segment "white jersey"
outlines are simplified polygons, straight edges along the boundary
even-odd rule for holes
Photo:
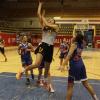
[[[53,45],[56,37],[56,32],[55,31],[51,31],[45,30],[47,31],[43,31],[42,38],[42,42],[44,42],[50,45]]]

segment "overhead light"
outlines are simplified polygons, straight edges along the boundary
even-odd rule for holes
[[[61,19],[61,17],[54,17],[55,21],[57,19]]]

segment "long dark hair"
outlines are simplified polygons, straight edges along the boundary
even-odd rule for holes
[[[76,42],[80,44],[82,44],[84,39],[84,36],[80,33],[76,34],[76,35],[74,39],[74,42]]]

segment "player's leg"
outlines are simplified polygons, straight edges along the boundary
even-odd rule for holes
[[[44,77],[44,81],[45,81],[44,85],[46,88],[48,90],[53,93],[54,91],[52,84],[50,72],[50,64],[52,63],[46,62],[45,61],[45,66]]]
[[[99,100],[96,95],[96,94],[93,89],[91,85],[89,84],[87,80],[83,81],[82,82],[83,86],[86,88],[91,95],[94,100]]]
[[[38,80],[40,80],[42,76],[42,72],[43,70],[39,68],[38,71],[39,71]]]
[[[5,52],[5,48],[3,48],[5,47],[1,48],[1,52],[5,59],[5,63],[7,60],[7,58]]]
[[[63,57],[61,56],[63,56],[61,52],[59,57],[60,61],[60,64],[58,70],[61,70],[63,61]]]
[[[28,63],[27,59],[21,58],[22,68],[23,69],[25,69],[27,67]],[[29,85],[30,85],[30,81],[28,71],[26,71],[25,74],[26,79],[26,83],[24,84]]]
[[[59,69],[61,70],[63,61],[63,58],[60,58],[60,65]]]
[[[74,81],[73,77],[69,76],[68,78],[68,82],[67,91],[66,100],[71,100],[72,99],[73,89],[74,85]]]
[[[25,72],[26,78],[26,85],[30,85],[30,81],[28,71]]]
[[[37,85],[43,86],[42,78],[42,74],[43,70],[42,68],[38,68],[39,73],[38,76]]]
[[[36,59],[34,64],[32,65],[30,65],[23,70],[17,73],[16,76],[17,79],[20,79],[23,73],[33,69],[36,68],[38,68],[40,65],[42,61],[43,56],[41,55],[43,54],[37,53],[36,55]]]
[[[34,81],[34,75],[33,70],[34,69],[30,70],[31,76],[31,77]]]

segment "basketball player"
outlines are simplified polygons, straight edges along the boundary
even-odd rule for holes
[[[4,41],[0,35],[0,51],[3,56],[4,56],[5,60],[5,62],[7,62],[7,58],[5,53],[5,49],[4,46],[5,48],[4,44],[5,45]]]
[[[87,78],[85,66],[82,59],[81,54],[82,56],[82,51],[84,46],[83,42],[84,44],[84,40],[83,40],[84,38],[82,34],[77,34],[73,40],[68,54],[64,61],[63,66],[66,66],[68,63],[69,60],[69,67],[70,65],[69,71],[68,80],[67,95],[66,100],[71,100],[72,96],[73,89],[74,83],[74,81],[81,81],[83,85],[88,91],[91,95],[93,99],[94,100],[98,100],[98,99],[92,87],[88,82],[88,79]]]
[[[60,49],[59,47],[57,54],[56,52],[56,56],[60,50],[60,57],[59,55],[60,61],[60,68],[59,66],[58,70],[64,71],[65,68],[62,67],[63,60],[64,60],[68,53],[69,47],[68,43],[67,43],[65,38],[64,38],[61,43],[60,45]]]
[[[35,51],[33,49],[33,48],[32,44],[27,42],[27,36],[23,36],[22,41],[23,42],[19,44],[18,51],[19,55],[21,55],[21,60],[23,69],[24,68],[28,67],[27,66],[32,64],[32,61],[31,52]],[[26,76],[26,85],[29,85],[30,84],[30,80],[28,75],[28,71],[25,72]],[[34,79],[33,70],[29,70],[31,71],[31,76],[34,81]]]
[[[47,86],[49,91],[52,92],[54,92],[54,90],[55,89],[51,88],[51,79],[49,74],[50,70],[50,65],[52,61],[53,53],[54,42],[56,37],[56,35],[58,31],[59,27],[58,29],[58,25],[55,24],[55,20],[54,19],[50,19],[47,21],[44,16],[44,13],[41,13],[41,9],[43,4],[44,3],[39,1],[38,12],[39,21],[40,21],[42,28],[43,32],[42,37],[42,42],[39,46],[36,53],[36,59],[35,64],[26,68],[24,68],[26,69],[22,71],[17,74],[16,77],[18,79],[20,79],[23,73],[34,68],[38,68],[40,65],[42,61],[42,59],[43,59],[45,63],[45,67],[44,78],[46,84],[48,84]]]

